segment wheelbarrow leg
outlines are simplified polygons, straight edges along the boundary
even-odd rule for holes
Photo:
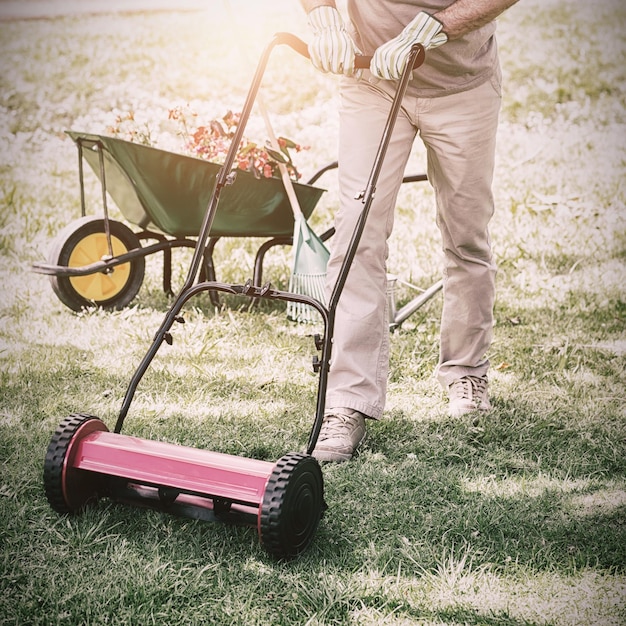
[[[215,247],[220,238],[218,237],[210,237],[204,253],[204,262],[200,273],[199,282],[207,281],[214,282],[217,280],[213,256]],[[216,307],[220,307],[220,299],[218,293],[212,289],[209,293],[211,303]]]

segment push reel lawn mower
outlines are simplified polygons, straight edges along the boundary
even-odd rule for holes
[[[44,463],[45,493],[53,509],[62,514],[76,514],[96,498],[105,497],[117,502],[147,507],[196,519],[248,524],[256,527],[260,541],[268,552],[279,559],[298,556],[311,544],[326,507],[322,471],[312,454],[319,434],[323,417],[334,327],[335,310],[364,227],[382,162],[411,72],[423,61],[424,51],[421,46],[414,46],[391,108],[368,183],[362,194],[363,209],[327,307],[313,297],[274,289],[269,283],[260,287],[250,280],[244,285],[207,281],[197,282],[205,249],[222,190],[234,181],[233,163],[271,52],[279,44],[286,44],[304,56],[308,56],[306,44],[291,34],[277,34],[261,57],[241,115],[241,119],[224,163],[215,180],[213,191],[202,224],[186,281],[167,313],[149,349],[131,379],[113,433],[99,417],[83,413],[73,413],[62,421],[50,441]],[[315,357],[315,369],[319,375],[315,417],[305,453],[290,452],[274,463],[124,435],[121,431],[139,383],[163,342],[172,343],[171,329],[175,322],[182,322],[181,312],[186,302],[199,293],[208,291],[300,303],[315,308],[324,324],[324,335],[316,337],[316,348],[321,351],[321,358]],[[369,58],[359,57],[360,67],[368,67]]]

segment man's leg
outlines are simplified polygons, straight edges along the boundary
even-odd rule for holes
[[[382,415],[386,393],[389,353],[389,337],[386,263],[388,251],[387,239],[391,233],[396,198],[416,131],[402,113],[398,119],[376,188],[376,192],[360,242],[337,306],[324,421],[314,453],[319,460],[334,461],[348,461],[365,435],[364,417],[378,419]],[[340,206],[335,221],[336,232],[331,241],[331,255],[328,266],[328,289],[333,288],[364,203],[355,197],[366,188],[390,108],[391,96],[365,81],[347,81],[343,83],[340,116],[339,175]]]
[[[379,179],[366,225],[338,305],[327,398],[327,407],[350,407],[373,419],[382,416],[385,399],[388,368],[388,327],[386,261],[388,254],[387,240],[391,233],[396,199],[416,130],[401,112],[398,119]],[[364,81],[344,81],[340,115],[339,171],[340,207],[335,221],[336,233],[331,240],[331,256],[328,266],[328,283],[331,288],[334,284],[363,204],[356,196],[365,189],[388,115],[391,102],[390,96]]]
[[[451,384],[460,379],[477,383],[469,389],[479,395],[464,404],[469,410],[489,408],[486,393],[486,378],[489,365],[486,354],[492,339],[496,268],[493,260],[488,228],[494,209],[492,190],[496,133],[501,99],[498,73],[492,80],[471,91],[430,100],[419,118],[420,131],[428,152],[428,176],[435,190],[437,202],[437,222],[441,231],[444,255],[444,302],[441,326],[440,360],[437,369],[437,377],[444,388],[449,389]]]

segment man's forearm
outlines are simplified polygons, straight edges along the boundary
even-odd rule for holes
[[[519,0],[457,0],[448,7],[432,15],[443,24],[443,32],[447,35],[449,40],[456,39],[492,21],[507,9]]]
[[[312,10],[320,6],[330,6],[336,8],[335,0],[300,0],[301,4],[303,8],[307,14]]]

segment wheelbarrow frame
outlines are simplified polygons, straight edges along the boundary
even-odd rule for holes
[[[185,283],[166,314],[148,350],[130,380],[113,432],[99,419],[88,414],[72,414],[62,422],[49,444],[44,465],[44,483],[49,503],[60,513],[78,512],[93,498],[104,495],[118,501],[139,504],[194,517],[223,519],[232,514],[256,523],[261,543],[276,557],[294,557],[309,546],[326,506],[323,496],[323,480],[320,466],[312,455],[321,429],[332,350],[336,309],[368,217],[377,181],[405,91],[413,69],[424,60],[424,48],[419,45],[413,46],[389,113],[367,185],[359,195],[363,206],[327,306],[309,296],[274,289],[269,282],[261,287],[250,280],[243,284],[230,284],[213,281],[197,282],[222,190],[234,181],[232,169],[237,148],[249,116],[271,52],[278,44],[286,44],[307,57],[306,44],[293,35],[279,32],[266,48],[260,60],[244,105],[240,122],[223,165],[219,172],[202,223]],[[121,435],[122,429],[138,386],[162,344],[173,342],[171,330],[175,323],[185,322],[181,312],[186,303],[199,294],[211,290],[251,298],[303,303],[315,309],[323,322],[324,333],[315,337],[315,346],[322,355],[314,357],[314,370],[319,374],[315,414],[305,453],[289,453],[274,463]]]

